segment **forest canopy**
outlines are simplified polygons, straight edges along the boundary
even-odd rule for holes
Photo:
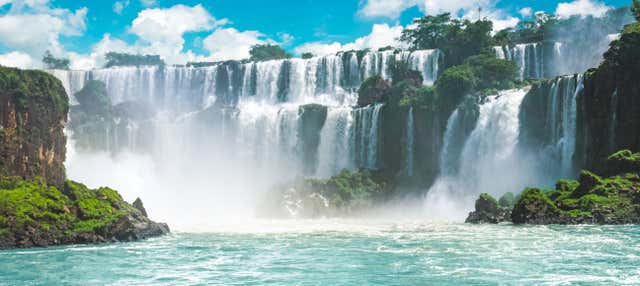
[[[162,66],[166,63],[157,55],[137,55],[124,53],[110,52],[105,55],[106,63],[104,68],[108,68],[118,66]]]

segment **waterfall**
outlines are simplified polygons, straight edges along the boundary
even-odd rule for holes
[[[413,107],[410,107],[407,114],[406,133],[406,148],[405,157],[406,155],[405,164],[406,174],[409,178],[413,176],[414,162],[414,135],[415,129],[414,122]]]
[[[356,166],[361,168],[376,169],[378,168],[379,150],[379,138],[378,131],[380,127],[380,117],[379,117],[383,104],[376,104],[376,105],[358,108],[353,111],[353,116],[356,123],[353,127],[353,135],[352,139],[354,145]]]
[[[353,114],[350,108],[337,107],[339,108],[329,108],[326,121],[322,129],[318,155],[319,161],[316,177],[325,178],[337,173],[343,169],[353,169],[355,164],[352,154],[354,147],[352,143],[353,131]]]
[[[103,143],[112,153],[124,150],[144,151],[154,155],[167,155],[162,140],[172,134],[185,141],[180,149],[200,147],[217,152],[212,146],[222,144],[227,154],[252,162],[257,166],[275,165],[295,169],[302,161],[298,111],[301,106],[313,103],[328,106],[326,121],[319,132],[318,157],[316,176],[329,177],[344,168],[379,168],[379,137],[381,105],[352,109],[357,100],[357,87],[368,77],[374,75],[390,78],[392,65],[398,61],[403,61],[422,74],[425,84],[433,84],[438,75],[443,56],[439,50],[407,51],[388,51],[376,52],[346,52],[308,59],[291,59],[256,62],[223,62],[204,67],[157,66],[119,67],[86,71],[71,71],[51,70],[52,74],[61,80],[68,93],[72,95],[80,90],[89,79],[103,81],[113,105],[134,103],[159,113],[155,117],[140,119],[137,114],[118,115],[128,118],[117,118],[118,122],[113,130],[103,130],[99,137],[107,136]],[[165,128],[183,128],[179,135]],[[81,131],[73,136],[83,136]],[[132,114],[137,110],[127,110]],[[184,118],[178,123],[177,118]]]
[[[459,124],[460,118],[458,109],[456,109],[451,115],[448,120],[446,128],[443,139],[443,144],[442,149],[439,156],[440,176],[449,176],[453,174],[455,169],[451,162],[451,161],[455,159],[450,158],[453,150],[451,150],[454,143],[453,140],[455,140],[456,132],[459,131]]]
[[[616,152],[616,125],[617,121],[618,99],[618,90],[616,89],[613,93],[610,100],[610,111],[611,117],[609,120],[609,124],[608,128],[609,134],[609,152],[612,153]]]
[[[576,101],[578,94],[583,90],[583,76],[580,74],[575,76],[568,76],[558,77],[551,85],[548,104],[547,108],[548,112],[546,125],[549,129],[549,139],[551,150],[554,154],[559,154],[560,175],[564,177],[572,177],[574,172],[573,161],[573,155],[575,150],[576,138],[576,125],[577,105]]]
[[[473,130],[466,140],[460,155],[459,171],[451,171],[444,162],[443,171],[428,192],[425,199],[425,209],[429,217],[433,219],[447,218],[462,219],[464,214],[459,211],[463,209],[470,210],[477,195],[486,192],[498,196],[510,191],[522,190],[529,183],[527,163],[521,161],[517,146],[519,131],[519,116],[520,105],[526,93],[526,90],[511,90],[501,92],[497,95],[485,98],[479,107],[479,117]],[[444,139],[444,146],[441,152],[441,159],[451,156],[448,146],[452,145],[453,134],[462,132],[455,130],[460,125],[456,123],[458,115],[455,111],[448,121]]]
[[[493,48],[497,58],[514,61],[517,65],[519,70],[519,79],[537,78],[544,78],[553,75],[554,71],[550,72],[553,74],[548,74],[550,70],[555,70],[555,61],[561,57],[562,43],[556,42],[554,44],[553,50],[549,57],[545,57],[545,49],[543,43],[536,43],[518,44],[510,47],[508,46],[497,46]]]
[[[441,50],[423,50],[421,51],[415,51],[410,54],[408,60],[410,69],[414,70],[421,71],[423,78],[423,85],[433,85],[439,74],[439,63],[443,56]]]

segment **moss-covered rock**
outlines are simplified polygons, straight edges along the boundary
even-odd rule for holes
[[[585,73],[583,96],[578,97],[576,157],[578,163],[588,169],[606,173],[598,169],[612,152],[623,149],[635,149],[640,147],[640,98],[640,51],[640,23],[634,23],[625,27],[618,40],[612,41],[609,49],[604,56],[604,60],[597,69],[591,70]]]
[[[640,173],[640,153],[634,153],[630,150],[626,149],[617,152],[608,157],[606,166],[607,165],[606,169],[601,171],[607,174],[617,174],[624,173],[633,172]]]
[[[483,192],[475,202],[475,210],[469,214],[465,222],[468,223],[498,223],[508,221],[510,216],[510,209],[500,206],[497,200],[488,194],[484,193]]]
[[[340,216],[352,215],[362,210],[372,207],[377,202],[387,196],[393,187],[391,183],[392,179],[381,172],[375,172],[363,169],[358,171],[343,170],[337,175],[325,180],[321,179],[307,179],[299,178],[290,182],[276,185],[266,194],[258,208],[258,214],[266,216],[306,218]]]
[[[581,171],[578,181],[570,180],[559,180],[554,190],[526,189],[514,207],[512,218],[514,223],[547,224],[576,224],[581,223],[614,224],[640,223],[640,172],[624,172],[606,177],[601,177],[589,171]],[[625,158],[633,158],[633,153],[622,151],[609,157],[616,159],[611,162]],[[610,169],[609,166],[602,166],[603,169]]]
[[[36,176],[44,177],[49,184],[60,186],[64,185],[65,173],[64,165],[66,148],[66,141],[63,131],[67,116],[68,108],[68,98],[60,81],[53,76],[41,71],[22,70],[0,67],[0,175],[19,176],[25,178],[32,178]]]
[[[553,202],[545,195],[545,191],[537,188],[527,188],[523,193],[513,209],[511,217],[514,223],[522,223],[543,224],[558,217],[559,211]]]
[[[391,83],[385,80],[380,76],[372,76],[374,77],[367,78],[362,84],[358,90],[358,98],[357,105],[361,107],[365,106],[379,102],[385,102],[391,94]]]
[[[509,192],[508,192],[503,195],[500,198],[498,202],[499,206],[503,208],[508,208],[510,209],[514,207],[516,200],[516,199],[513,193]]]
[[[124,201],[116,191],[108,188],[90,189],[83,185],[72,181],[66,181],[62,189],[49,185],[41,178],[35,178],[31,180],[25,180],[15,177],[0,178],[0,231],[0,248],[6,248],[40,246],[81,243],[94,243],[114,241],[131,241],[164,234],[169,231],[167,225],[153,222],[141,211]]]

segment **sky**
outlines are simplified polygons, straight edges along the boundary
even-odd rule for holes
[[[69,58],[73,69],[89,69],[101,67],[104,63],[104,55],[109,51],[139,54],[158,54],[169,64],[183,64],[190,61],[215,61],[248,58],[251,46],[258,44],[278,44],[294,55],[310,52],[316,55],[323,55],[345,50],[385,47],[389,45],[403,47],[397,39],[401,32],[414,18],[448,12],[457,17],[474,19],[486,17],[494,21],[494,30],[515,26],[521,19],[530,19],[535,12],[542,11],[564,17],[575,15],[602,16],[607,9],[629,5],[630,0],[531,0],[527,1],[517,0],[282,0],[276,1],[254,0],[124,0],[116,1],[88,0],[0,0],[0,65],[27,68],[42,68],[41,58],[45,51],[51,51],[55,56]]]

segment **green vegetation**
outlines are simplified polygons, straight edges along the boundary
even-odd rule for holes
[[[362,169],[358,171],[343,170],[338,174],[328,179],[308,179],[298,178],[290,182],[274,186],[271,192],[266,193],[257,209],[261,215],[287,217],[293,215],[297,217],[316,217],[339,216],[352,214],[370,207],[378,200],[387,195],[391,187],[389,184],[390,180],[381,173]]]
[[[73,222],[73,233],[92,232],[115,222],[126,214],[124,210],[127,205],[116,191],[108,188],[101,188],[94,190],[90,190],[84,185],[71,181],[67,181],[65,185],[65,193],[71,201],[75,202],[74,206],[77,210],[78,219]]]
[[[136,55],[124,53],[110,52],[105,55],[106,63],[104,67],[107,68],[121,66],[164,66],[165,64],[163,60],[157,55]]]
[[[263,61],[281,59],[286,59],[291,58],[291,55],[289,54],[283,49],[280,46],[276,45],[264,44],[266,45],[256,45],[251,48],[250,52],[250,61]]]
[[[52,186],[48,186],[42,177],[31,180],[24,180],[20,178],[13,177],[0,179],[0,228],[8,230],[7,234],[21,234],[29,232],[33,235],[50,236],[59,240],[84,233],[96,232],[113,223],[131,211],[131,207],[127,205],[116,191],[106,188],[92,190],[81,184],[67,180],[62,191]]]
[[[502,89],[513,88],[517,85],[515,81],[518,73],[518,66],[512,61],[497,59],[492,49],[496,39],[491,38],[492,22],[486,19],[473,22],[467,20],[453,19],[449,13],[432,16],[428,16],[414,20],[415,27],[404,30],[400,39],[409,43],[413,49],[441,49],[445,54],[446,68],[435,83],[435,93],[431,90],[423,90],[417,94],[421,99],[402,100],[403,105],[414,104],[427,104],[422,107],[435,107],[445,118],[457,107],[465,96],[481,91],[487,93]],[[395,86],[396,78],[405,79],[409,77],[413,71],[408,71],[400,65],[394,69],[400,76],[393,77]],[[502,37],[506,37],[508,33],[502,31]]]
[[[500,199],[500,203],[490,195],[486,193],[482,193],[476,201],[475,204],[475,210],[471,212],[465,221],[467,223],[500,223],[509,220],[510,212],[509,198],[504,197]],[[511,200],[513,196],[511,193]]]
[[[107,93],[106,87],[104,83],[100,81],[96,80],[91,80],[86,82],[83,88],[74,95],[85,112],[92,114],[104,116],[109,114],[111,111],[111,101]]]
[[[379,48],[378,51],[380,52],[393,50],[397,49],[392,46],[384,46],[386,47]]]
[[[114,120],[114,111],[104,83],[96,80],[91,80],[86,82],[83,88],[74,95],[78,101],[79,105],[72,107],[69,114],[70,120],[68,127],[73,131],[72,136],[76,141],[75,143],[78,148],[91,150],[107,148],[110,139],[105,131],[114,132],[118,132],[116,123]]]
[[[27,70],[23,70],[12,68],[0,67],[0,91],[13,97],[19,109],[24,110],[29,106],[29,100],[32,98],[48,102],[52,102],[58,112],[66,114],[69,108],[67,95],[60,81],[53,76],[43,71]]]
[[[614,69],[623,69],[631,74],[640,70],[637,64],[640,60],[640,49],[637,48],[640,44],[640,22],[636,22],[625,27],[622,32],[620,39],[612,41],[609,49],[604,55],[604,60],[598,69],[598,72],[608,72]]]
[[[632,3],[631,11],[636,20],[640,22],[640,0],[633,0]]]
[[[43,57],[42,61],[45,66],[45,68],[50,69],[55,69],[68,70],[70,62],[69,59],[59,58],[54,57],[50,52],[51,51],[46,51]]]
[[[304,53],[301,55],[302,60],[303,59],[309,59],[314,57],[315,56],[311,53],[308,52]]]
[[[491,33],[493,26],[492,22],[485,19],[474,22],[467,20],[455,19],[448,13],[432,16],[427,16],[413,21],[413,27],[405,29],[402,33],[401,40],[410,44],[412,49],[440,49],[445,53],[446,65],[451,66],[461,64],[467,58],[473,55],[477,55],[483,50],[491,46],[492,40]]]
[[[318,193],[329,199],[331,206],[341,209],[356,209],[371,206],[374,200],[384,194],[386,183],[380,179],[377,175],[368,170],[363,169],[356,172],[352,172],[347,170],[343,170],[337,175],[325,181],[321,180],[308,180],[311,186],[311,192]]]
[[[381,76],[377,75],[365,79],[361,85],[358,90],[358,106],[364,106],[372,104],[378,102],[385,102],[390,95],[391,87],[390,82],[386,81]]]
[[[557,182],[555,190],[548,190],[529,188],[524,191],[514,208],[512,218],[515,223],[532,223],[536,224],[561,223],[603,223],[608,224],[629,223],[640,222],[640,167],[640,153],[634,154],[627,150],[623,150],[610,156],[605,166],[616,165],[613,161],[626,160],[634,162],[636,168],[632,170],[628,169],[621,173],[604,178],[588,171],[582,171],[578,181],[570,180],[561,180]]]
[[[557,24],[558,20],[555,16],[544,13],[537,13],[534,20],[524,20],[520,22],[513,28],[508,28],[497,32],[493,37],[493,44],[500,46],[509,46],[521,43],[525,43],[542,42],[545,38],[545,33],[549,33],[550,28]]]
[[[498,202],[499,206],[505,208],[513,208],[514,204],[515,206],[516,199],[513,193],[509,192],[507,192],[501,197],[500,198]]]
[[[518,74],[518,68],[515,62],[496,58],[495,53],[491,52],[484,52],[478,55],[472,56],[466,59],[464,64],[470,67],[475,78],[474,82],[475,84],[474,89],[478,90],[493,89],[508,89],[514,87],[514,80]]]

